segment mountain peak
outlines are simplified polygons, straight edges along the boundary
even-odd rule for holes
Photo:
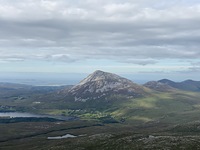
[[[99,70],[95,70],[97,71],[93,72],[93,74],[102,74],[106,73],[106,72]]]
[[[105,81],[110,82],[108,81],[118,82],[122,82],[131,83],[133,82],[125,78],[119,76],[115,74],[106,72],[99,70],[98,70],[94,72],[80,82],[79,85],[82,85],[89,82]]]
[[[105,78],[109,76],[114,75],[114,74],[106,72],[100,70],[96,70],[96,71],[89,75],[87,78],[93,78],[91,79],[99,78],[102,77],[100,78]]]
[[[157,82],[159,82],[167,84],[168,83],[175,83],[175,82],[168,79],[162,79]]]
[[[124,95],[128,96],[137,97],[143,93],[142,91],[144,91],[142,87],[141,86],[134,83],[132,81],[112,73],[105,72],[98,70],[97,70],[84,79],[78,84],[73,87],[69,90],[69,94],[75,96],[75,100],[80,101],[85,101],[91,99],[97,99],[105,97],[109,95]]]
[[[102,76],[106,77],[104,76],[114,75],[114,74],[106,72],[99,70],[97,70],[91,74],[91,76],[96,77],[101,77],[99,76],[104,77]]]

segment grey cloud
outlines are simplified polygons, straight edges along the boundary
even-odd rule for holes
[[[140,60],[136,59],[124,59],[126,60],[121,61],[123,60],[119,60],[119,62],[128,63],[142,65],[144,66],[150,64],[155,64],[158,62],[156,60],[148,59],[138,59]]]
[[[23,61],[26,59],[22,56],[18,55],[3,55],[3,53],[0,57],[0,61],[5,62],[12,62],[19,61]]]
[[[176,1],[172,2],[154,0],[150,2],[146,0],[139,1],[133,1],[129,0],[125,3],[119,0],[115,1],[110,0],[106,1],[94,1],[88,0],[84,3],[80,1],[76,2],[60,0],[56,1],[48,0],[35,1],[31,0],[27,1],[18,1],[14,2],[9,0],[7,1],[3,0],[0,6],[0,14],[4,13],[0,18],[0,54],[5,54],[13,60],[17,54],[23,59],[29,58],[34,59],[39,59],[70,62],[83,59],[112,59],[117,61],[122,59],[124,63],[134,63],[142,65],[157,63],[161,59],[196,59],[200,58],[200,52],[199,48],[200,44],[200,28],[199,30],[200,17],[199,13],[200,9],[200,2],[194,5],[191,1],[190,7],[183,2]],[[170,7],[176,3],[182,6]],[[16,10],[16,14],[12,12]],[[165,6],[162,4],[169,4]]]
[[[200,72],[200,66],[196,67],[193,67],[189,68],[190,72],[192,71],[193,72]]]
[[[184,73],[190,75],[196,74],[198,77],[199,78],[200,68],[200,66],[192,66],[193,67],[189,67],[187,70],[181,71],[177,71],[177,73]],[[199,79],[198,79],[198,80],[199,80]]]
[[[52,61],[59,61],[73,63],[71,62],[79,61],[77,59],[73,58],[70,56],[66,54],[57,54],[55,55],[47,55],[46,58],[47,60]]]

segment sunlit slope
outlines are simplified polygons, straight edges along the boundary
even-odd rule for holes
[[[155,92],[148,96],[143,98],[130,99],[120,104],[115,104],[115,109],[112,113],[112,109],[110,112],[113,116],[118,117],[123,117],[128,121],[150,122],[159,123],[181,123],[198,120],[200,119],[200,93],[180,91],[176,90],[174,91],[169,93],[159,92]]]
[[[106,99],[93,100],[82,102],[66,101],[67,98],[62,99],[54,101],[45,105],[47,103],[41,103],[41,107],[38,105],[38,110],[44,113],[58,114],[73,115],[77,116],[83,119],[99,119],[103,117],[109,116],[121,122],[134,123],[151,123],[156,124],[154,123],[174,124],[185,123],[200,120],[200,92],[189,92],[177,90],[172,91],[168,92],[160,92],[148,89],[149,88],[144,88],[145,92],[150,94],[146,96],[137,98],[128,98],[123,95],[113,95],[109,97],[105,100]]]

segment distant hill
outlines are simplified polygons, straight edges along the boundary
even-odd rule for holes
[[[144,86],[151,89],[158,91],[164,92],[171,91],[175,90],[176,89],[171,86],[167,84],[161,82],[155,81],[150,81],[146,83],[142,86]]]
[[[199,92],[200,90],[200,81],[187,80],[182,82],[176,82],[166,79],[161,79],[163,80],[159,80],[158,82],[163,83],[172,87],[175,88],[182,90],[190,91]]]
[[[30,85],[22,84],[14,83],[0,82],[0,89],[11,89],[9,90],[16,89],[29,88],[33,87]]]
[[[2,95],[2,97],[18,96],[23,95],[27,95],[28,93],[28,95],[32,94],[30,95],[38,94],[42,94],[58,91],[65,88],[65,89],[73,87],[71,85],[61,86],[35,86],[23,84],[14,83],[0,82],[0,99]]]

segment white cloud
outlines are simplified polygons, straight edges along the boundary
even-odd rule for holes
[[[30,59],[34,59],[71,62],[78,60],[93,59],[110,59],[126,63],[134,63],[144,65],[158,63],[163,59],[200,59],[200,52],[199,48],[200,44],[200,31],[199,27],[200,19],[200,2],[196,1],[188,1],[144,0],[139,1],[133,0],[128,0],[124,2],[121,0],[84,0],[86,1],[79,0],[75,1],[67,0],[17,0],[13,2],[12,0],[0,0],[0,48],[1,60]]]

